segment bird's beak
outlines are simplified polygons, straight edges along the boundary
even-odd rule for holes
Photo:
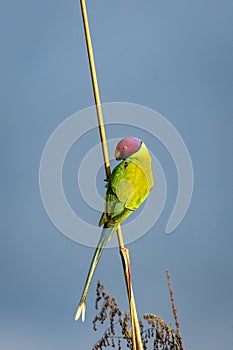
[[[115,152],[115,159],[119,159],[120,155],[120,151],[116,149]]]

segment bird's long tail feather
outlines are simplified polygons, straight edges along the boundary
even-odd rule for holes
[[[96,268],[100,258],[103,250],[109,239],[116,230],[116,227],[111,227],[109,228],[103,228],[98,244],[93,257],[91,263],[86,281],[77,311],[75,317],[75,321],[76,319],[77,321],[82,313],[82,321],[84,322],[85,318],[86,300],[90,284]]]

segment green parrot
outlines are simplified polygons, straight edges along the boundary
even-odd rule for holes
[[[116,231],[119,224],[123,221],[136,209],[143,203],[149,194],[153,186],[153,178],[151,166],[151,158],[144,142],[137,138],[133,137],[126,137],[119,142],[116,147],[115,154],[116,160],[123,160],[114,169],[106,186],[105,205],[104,212],[101,217],[99,222],[99,226],[103,226],[102,232],[90,266],[88,274],[79,305],[75,317],[77,321],[82,313],[82,321],[86,320],[85,319],[86,299],[91,281],[103,250],[108,241]]]

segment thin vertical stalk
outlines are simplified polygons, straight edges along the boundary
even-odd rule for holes
[[[109,158],[106,140],[106,136],[101,105],[101,103],[99,91],[96,71],[93,52],[90,32],[87,12],[85,0],[80,0],[84,28],[87,48],[89,62],[91,74],[93,90],[97,114],[99,129],[100,137],[101,141],[104,160],[106,177],[108,180],[111,174]],[[130,308],[132,327],[132,341],[134,350],[143,350],[142,342],[141,340],[140,331],[134,298],[131,280],[130,277],[130,262],[129,258],[128,249],[124,247],[124,244],[122,235],[120,225],[119,226],[117,232],[119,246],[123,264],[125,278],[127,289]]]
[[[171,302],[172,304],[172,308],[175,321],[176,328],[176,332],[178,337],[178,340],[180,344],[180,349],[182,350],[184,349],[183,344],[183,343],[180,331],[180,326],[179,324],[177,310],[175,304],[174,297],[174,293],[172,287],[171,281],[170,274],[168,269],[166,269],[166,275],[167,277],[169,290]]]
[[[86,0],[81,0],[80,3],[81,3],[81,7],[84,27],[85,33],[86,42],[88,55],[91,74],[93,90],[97,114],[99,129],[102,148],[104,159],[106,176],[108,180],[110,176],[110,165],[107,146],[106,139],[106,135],[105,131],[102,111],[99,91],[96,71],[93,52],[91,39],[89,26],[86,6],[85,1]]]

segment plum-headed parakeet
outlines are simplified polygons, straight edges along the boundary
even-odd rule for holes
[[[103,229],[91,263],[81,299],[75,317],[76,321],[82,313],[82,321],[85,321],[85,313],[87,293],[95,270],[103,250],[107,242],[112,236],[117,229],[118,225],[123,221],[136,209],[143,203],[151,190],[153,185],[153,178],[151,166],[151,158],[144,142],[137,138],[133,137],[126,137],[119,142],[116,147],[115,154],[116,160],[123,160],[114,169],[106,186],[105,205],[104,212],[101,217],[99,222],[99,226],[103,225]]]

